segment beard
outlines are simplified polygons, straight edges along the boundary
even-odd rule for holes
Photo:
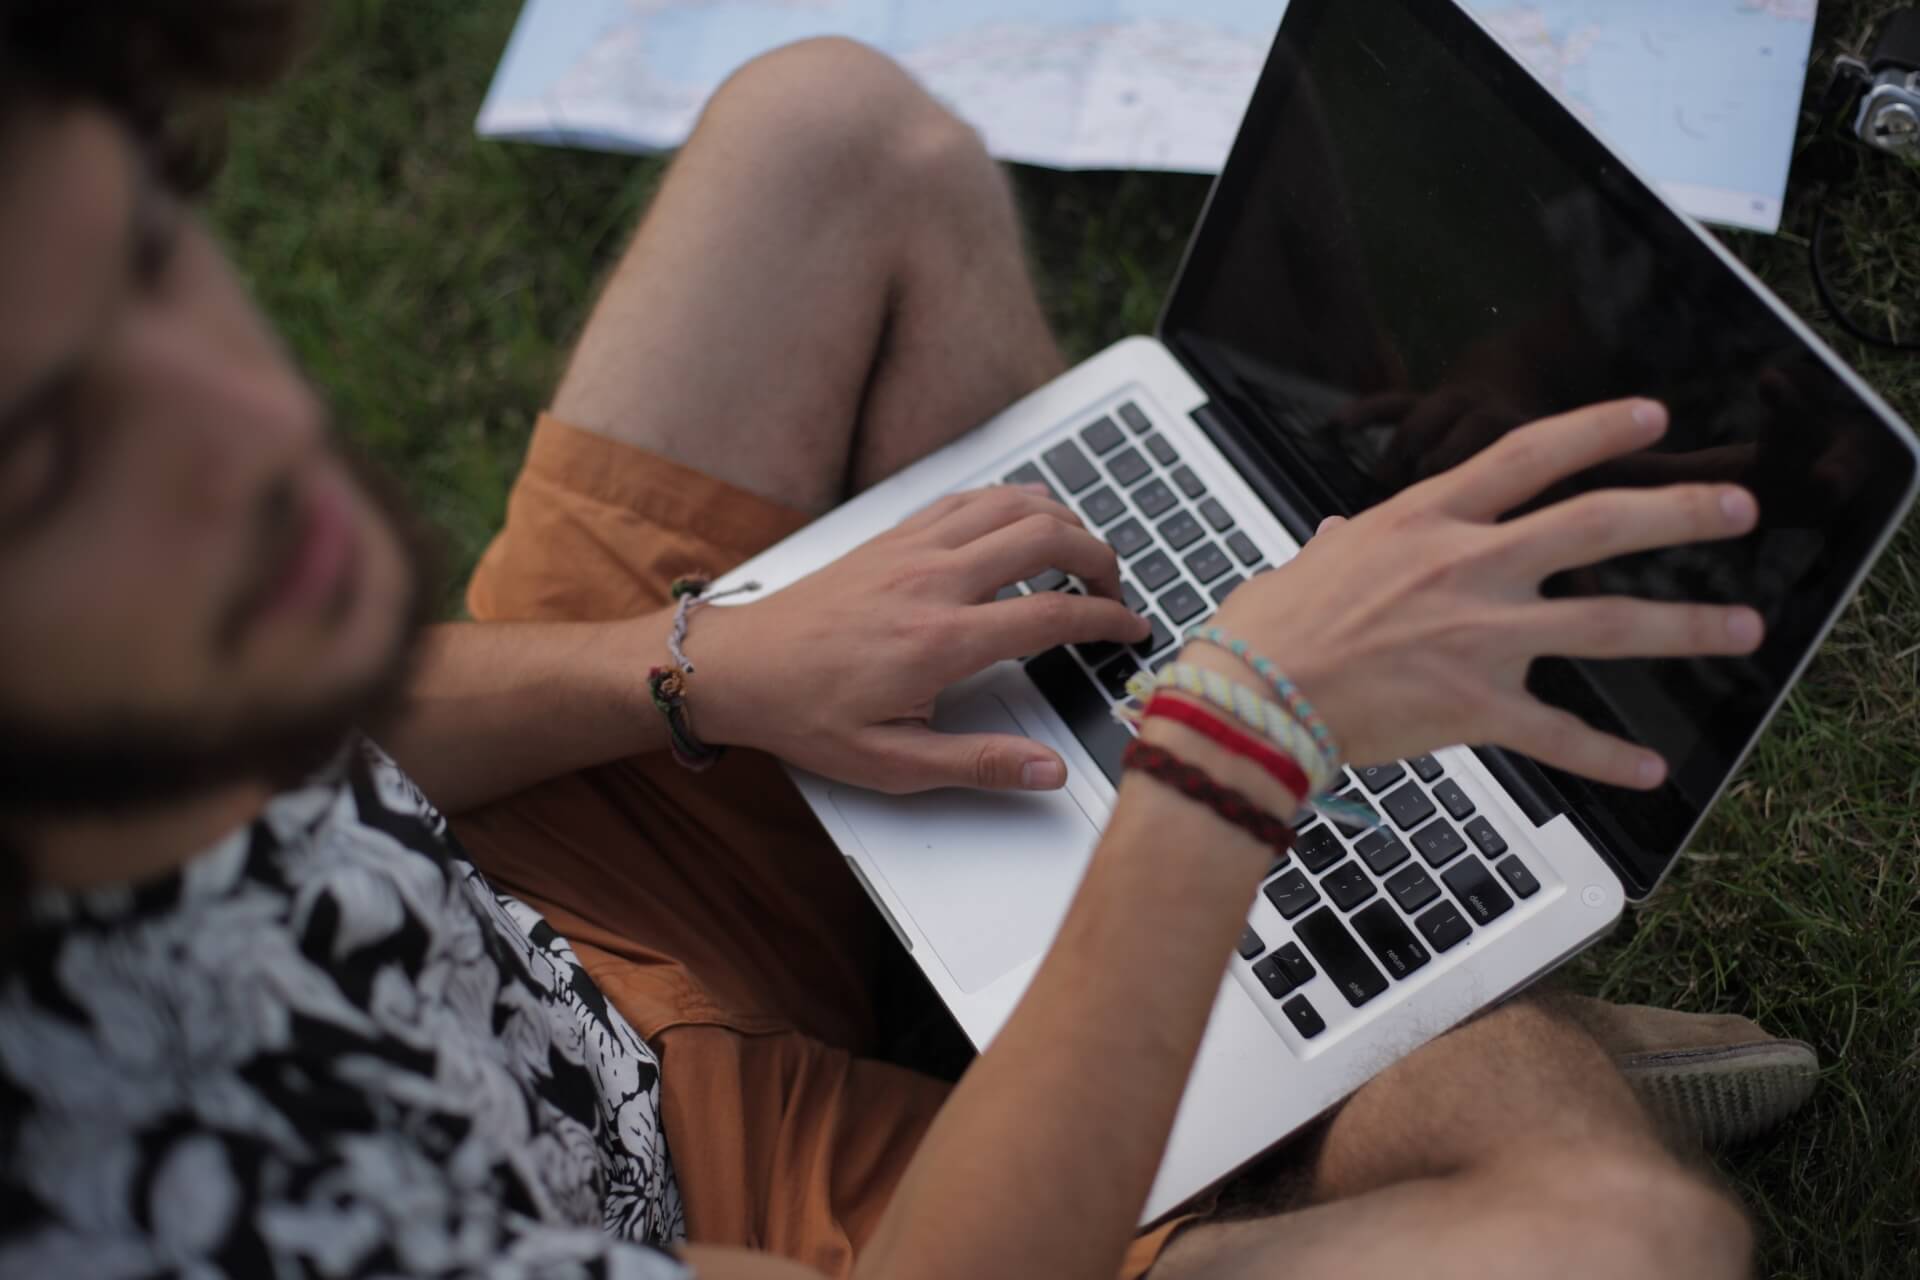
[[[237,783],[263,782],[278,790],[302,782],[330,761],[356,731],[376,731],[402,704],[418,636],[432,616],[437,596],[433,538],[407,510],[394,486],[349,449],[341,453],[380,517],[394,532],[408,571],[409,589],[391,648],[367,674],[305,706],[258,708],[214,727],[186,716],[113,715],[85,728],[38,723],[0,706],[0,813],[8,823],[138,814]],[[18,862],[0,846],[0,888],[7,880],[7,862]]]

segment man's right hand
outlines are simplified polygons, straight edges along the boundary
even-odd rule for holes
[[[1293,561],[1237,590],[1216,620],[1295,680],[1354,762],[1381,762],[1464,741],[1503,746],[1572,773],[1624,787],[1650,789],[1664,781],[1667,766],[1656,753],[1593,729],[1576,717],[1537,701],[1525,687],[1528,667],[1539,656],[1602,659],[1748,654],[1762,642],[1763,620],[1750,608],[1663,603],[1627,598],[1545,599],[1539,585],[1556,572],[1639,551],[1743,536],[1757,525],[1758,504],[1745,488],[1706,484],[1589,493],[1503,523],[1501,518],[1570,476],[1656,443],[1668,426],[1665,408],[1646,400],[1594,406],[1518,429],[1463,465],[1414,486],[1351,521],[1332,521]],[[1194,644],[1185,657],[1244,677],[1246,670],[1227,654]]]

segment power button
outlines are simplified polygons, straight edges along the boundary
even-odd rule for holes
[[[1598,885],[1587,885],[1582,892],[1582,900],[1585,905],[1591,908],[1601,908],[1607,903],[1607,894],[1603,887]]]

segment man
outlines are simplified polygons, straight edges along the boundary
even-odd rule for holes
[[[924,723],[938,690],[995,660],[1069,641],[1141,639],[1107,547],[1043,495],[1010,489],[952,497],[786,592],[690,618],[687,708],[699,739],[734,750],[705,773],[678,766],[645,678],[669,653],[673,577],[723,568],[985,417],[1057,371],[1002,180],[972,137],[882,59],[838,41],[801,45],[754,63],[719,93],[595,312],[468,598],[477,623],[415,632],[424,582],[400,522],[331,442],[326,417],[181,199],[184,106],[267,73],[299,15],[275,1],[0,7],[0,599],[0,824],[18,879],[0,981],[0,1274],[935,1276],[1540,1275],[1739,1275],[1748,1231],[1729,1201],[1671,1153],[1596,1040],[1543,1003],[1516,1001],[1408,1057],[1347,1103],[1317,1140],[1293,1212],[1233,1223],[1200,1213],[1135,1239],[1133,1228],[1230,946],[1270,850],[1154,779],[1131,778],[1085,884],[1022,1009],[956,1087],[875,1059],[890,943],[773,758],[879,788],[1061,786],[1060,758],[1026,739],[942,737]],[[1738,654],[1761,639],[1751,611],[1618,601],[1542,601],[1537,583],[1555,569],[1654,545],[1742,535],[1757,518],[1751,495],[1719,485],[1594,495],[1500,522],[1559,478],[1657,440],[1665,414],[1636,401],[1520,429],[1488,455],[1322,537],[1300,559],[1237,593],[1222,619],[1282,659],[1359,758],[1390,758],[1471,736],[1626,786],[1657,783],[1661,761],[1531,701],[1521,681],[1537,654]],[[1303,799],[1178,725],[1146,734],[1281,815]],[[995,602],[996,587],[1057,566],[1091,591]],[[1609,1036],[1656,1050],[1641,1019]]]

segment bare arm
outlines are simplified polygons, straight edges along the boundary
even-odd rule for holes
[[[633,619],[598,623],[454,623],[431,628],[423,642],[404,715],[382,738],[382,744],[441,809],[454,814],[561,774],[668,747],[665,720],[652,706],[645,682],[650,666],[665,660],[670,609]]]

